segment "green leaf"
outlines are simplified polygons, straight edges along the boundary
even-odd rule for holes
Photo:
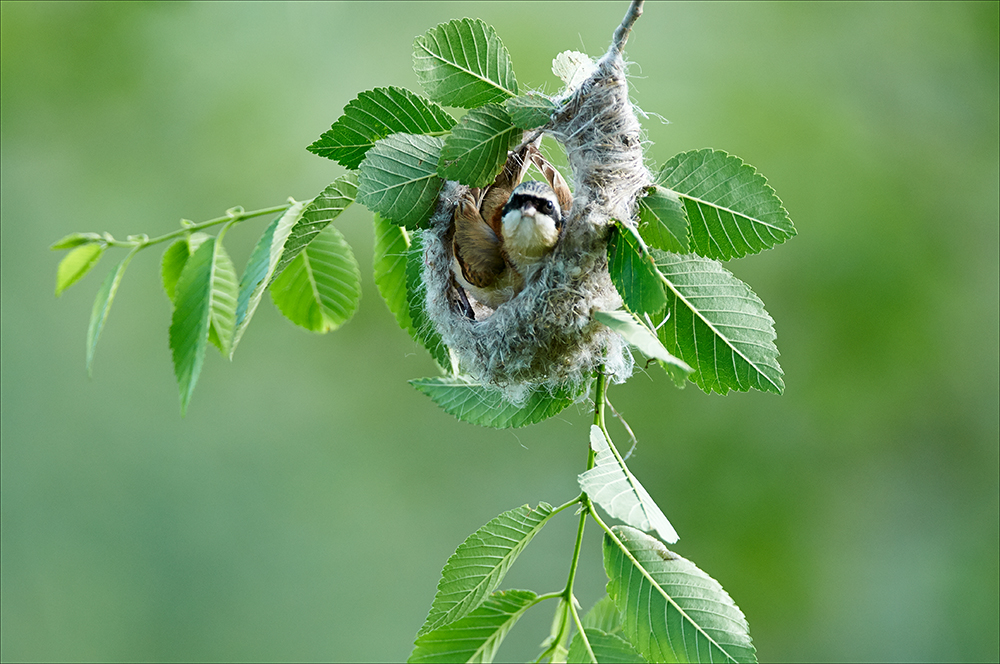
[[[270,281],[273,282],[309,243],[335,219],[354,202],[358,192],[357,177],[356,173],[348,173],[338,178],[307,204],[301,215],[292,226],[283,244],[274,243],[282,252],[277,264],[274,268]]]
[[[506,401],[499,391],[486,388],[481,384],[459,376],[452,377],[427,378],[408,381],[418,390],[427,395],[444,410],[459,420],[482,426],[501,429],[521,427],[543,421],[557,414],[574,402],[580,393],[564,386],[552,394],[544,389],[536,389],[521,407],[515,406]]]
[[[557,110],[558,106],[554,100],[547,96],[536,92],[528,92],[527,94],[509,99],[504,103],[514,125],[524,130],[536,129],[545,125],[549,122],[553,113]]]
[[[695,369],[690,379],[707,392],[727,393],[731,389],[747,391],[751,388],[780,394],[783,390],[782,371],[777,361],[778,351],[774,343],[776,338],[773,321],[760,300],[746,284],[735,277],[716,261],[693,255],[678,255],[653,250],[657,266],[669,285],[665,321],[659,328],[658,336],[670,353],[678,356]]]
[[[216,238],[209,238],[187,259],[176,286],[174,306],[169,337],[175,373],[180,394],[181,411],[184,415],[202,368],[208,337],[212,304],[212,285]]]
[[[639,233],[649,246],[667,251],[685,253],[689,251],[688,222],[683,203],[675,192],[655,184],[647,190],[648,194],[639,201]]]
[[[670,354],[652,331],[636,319],[635,315],[625,311],[598,311],[593,311],[593,317],[620,335],[628,342],[640,350],[644,355],[675,367],[686,375],[692,373],[693,369],[682,360]]]
[[[388,87],[362,92],[344,108],[344,114],[316,141],[307,148],[310,152],[337,161],[349,169],[357,169],[369,148],[377,141],[395,133],[438,135],[448,132],[455,124],[455,120],[437,104],[402,88]]]
[[[218,348],[224,357],[229,357],[232,345],[236,319],[237,298],[239,288],[235,268],[230,257],[223,247],[221,239],[217,239],[215,244],[214,267],[212,277],[209,341]]]
[[[410,239],[407,231],[375,214],[374,219],[375,240],[373,265],[375,282],[384,301],[402,329],[411,332],[413,325],[409,312],[409,304],[407,300],[407,288],[406,273],[407,257],[410,246]]]
[[[57,269],[57,278],[55,290],[55,295],[59,296],[66,289],[73,285],[96,265],[105,251],[105,245],[101,243],[91,243],[78,246],[72,249],[60,262]]]
[[[578,663],[583,664],[632,664],[645,661],[632,645],[617,635],[609,634],[597,629],[585,628],[586,642],[579,632],[574,635],[566,660],[568,664]]]
[[[88,244],[96,242],[100,242],[104,239],[100,234],[94,233],[72,233],[65,236],[50,246],[50,250],[62,250],[74,248],[84,244]]]
[[[590,444],[596,454],[594,467],[578,476],[579,485],[584,492],[609,515],[643,531],[656,532],[661,538],[670,543],[677,542],[678,535],[655,502],[627,467],[624,461],[598,426],[591,425]]]
[[[606,534],[604,540],[604,566],[609,579],[608,592],[624,616],[624,635],[649,662],[696,661],[729,662],[757,662],[745,617],[720,584],[687,560],[669,551],[658,540],[626,526],[616,526],[611,529],[615,537]]]
[[[264,291],[271,280],[284,250],[285,244],[292,228],[301,218],[310,201],[296,202],[279,217],[271,222],[260,237],[248,260],[240,281],[236,313],[236,323],[230,353],[230,360],[263,296]]]
[[[656,182],[671,189],[679,195],[686,209],[695,254],[723,260],[759,252],[782,242],[795,235],[795,229],[780,201],[762,175],[738,158],[721,151],[703,149],[678,154],[663,166]]]
[[[88,374],[92,374],[92,365],[96,347],[125,270],[137,250],[133,249],[126,256],[107,276],[95,298],[88,327],[87,340],[86,365]]]
[[[582,621],[584,628],[593,628],[609,634],[621,631],[622,625],[621,615],[610,596],[606,595],[593,605],[591,609],[583,616]]]
[[[361,164],[358,185],[358,201],[373,211],[401,226],[416,228],[424,224],[436,206],[438,193],[443,183],[436,171],[444,139],[428,136],[415,136],[407,134],[394,134],[379,141],[369,150]]]
[[[618,223],[610,238],[608,250],[609,274],[626,307],[632,312],[655,314],[661,312],[666,304],[664,286],[656,270],[652,257],[646,254],[641,240],[629,226]]]
[[[512,124],[511,117],[503,107],[494,103],[470,110],[445,140],[437,170],[438,175],[447,180],[456,180],[471,187],[484,187],[492,183],[506,160],[509,150],[516,145],[523,132]]]
[[[161,276],[164,289],[172,303],[175,299],[176,286],[187,260],[210,236],[204,233],[198,232],[180,238],[171,244],[164,253],[161,263]]]
[[[328,225],[321,231],[312,237],[311,241],[273,282],[270,288],[273,301],[280,311],[295,324],[315,333],[325,333],[336,329],[352,317],[358,306],[361,294],[359,268],[350,247],[335,226]]]
[[[499,102],[517,95],[518,87],[508,51],[493,28],[480,20],[467,18],[440,24],[415,40],[413,50],[414,70],[421,85],[430,98],[445,105],[466,108],[472,108],[493,102]]]
[[[438,663],[467,662],[487,663],[492,662],[500,645],[509,631],[526,610],[536,603],[537,595],[531,591],[519,590],[508,590],[495,593],[477,609],[463,619],[418,637],[415,642],[415,648],[406,662],[434,664]]]
[[[552,72],[564,82],[566,91],[571,91],[577,88],[596,71],[596,64],[592,58],[586,54],[576,51],[564,51],[554,58],[552,64]]]
[[[424,264],[423,231],[416,231],[411,236],[411,246],[407,256],[406,267],[406,287],[408,312],[411,325],[408,331],[414,339],[425,347],[442,370],[447,373],[451,373],[453,369],[450,351],[444,343],[433,322],[426,313],[426,304],[425,300],[426,290],[422,277]]]
[[[551,506],[543,502],[534,509],[525,505],[503,513],[490,521],[467,538],[447,561],[427,618],[417,635],[422,635],[463,618],[482,604],[499,585],[510,567],[528,544],[553,515]]]

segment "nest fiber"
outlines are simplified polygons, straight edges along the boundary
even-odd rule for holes
[[[633,224],[633,210],[639,193],[652,182],[643,161],[640,143],[640,127],[628,98],[628,91],[621,52],[612,47],[587,80],[561,98],[558,110],[542,130],[564,146],[572,171],[574,205],[566,216],[558,244],[533,273],[527,274],[525,289],[494,311],[478,306],[475,321],[463,313],[452,272],[453,209],[467,187],[454,181],[444,184],[424,242],[424,280],[427,314],[458,360],[460,371],[487,386],[499,389],[515,404],[537,389],[583,389],[599,366],[617,383],[630,377],[634,363],[624,339],[591,317],[594,310],[616,310],[622,303],[607,270],[607,239],[615,220]]]

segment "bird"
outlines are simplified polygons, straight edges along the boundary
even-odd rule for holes
[[[452,241],[452,270],[461,295],[469,294],[478,302],[494,310],[517,295],[525,287],[525,281],[558,241],[564,218],[572,206],[572,195],[566,182],[561,175],[538,151],[534,144],[530,143],[509,156],[502,171],[496,177],[494,183],[485,189],[471,189],[457,202],[454,213],[454,233]],[[522,181],[530,162],[534,163],[546,178],[547,182]],[[473,308],[466,297],[461,297],[466,315],[474,319]]]

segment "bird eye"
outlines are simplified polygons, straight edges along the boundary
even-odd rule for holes
[[[551,214],[554,209],[553,205],[551,201],[544,200],[539,207],[541,211],[545,214]]]

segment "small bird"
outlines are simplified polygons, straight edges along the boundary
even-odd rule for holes
[[[457,203],[454,215],[453,271],[457,284],[480,303],[493,309],[510,300],[524,288],[526,277],[554,247],[558,240],[564,216],[572,206],[572,197],[568,185],[559,172],[541,156],[534,144],[528,144],[522,150],[512,153],[492,185],[483,190],[473,189]],[[534,181],[521,182],[531,160],[548,179],[548,184]],[[465,308],[468,316],[474,317],[471,305]]]

